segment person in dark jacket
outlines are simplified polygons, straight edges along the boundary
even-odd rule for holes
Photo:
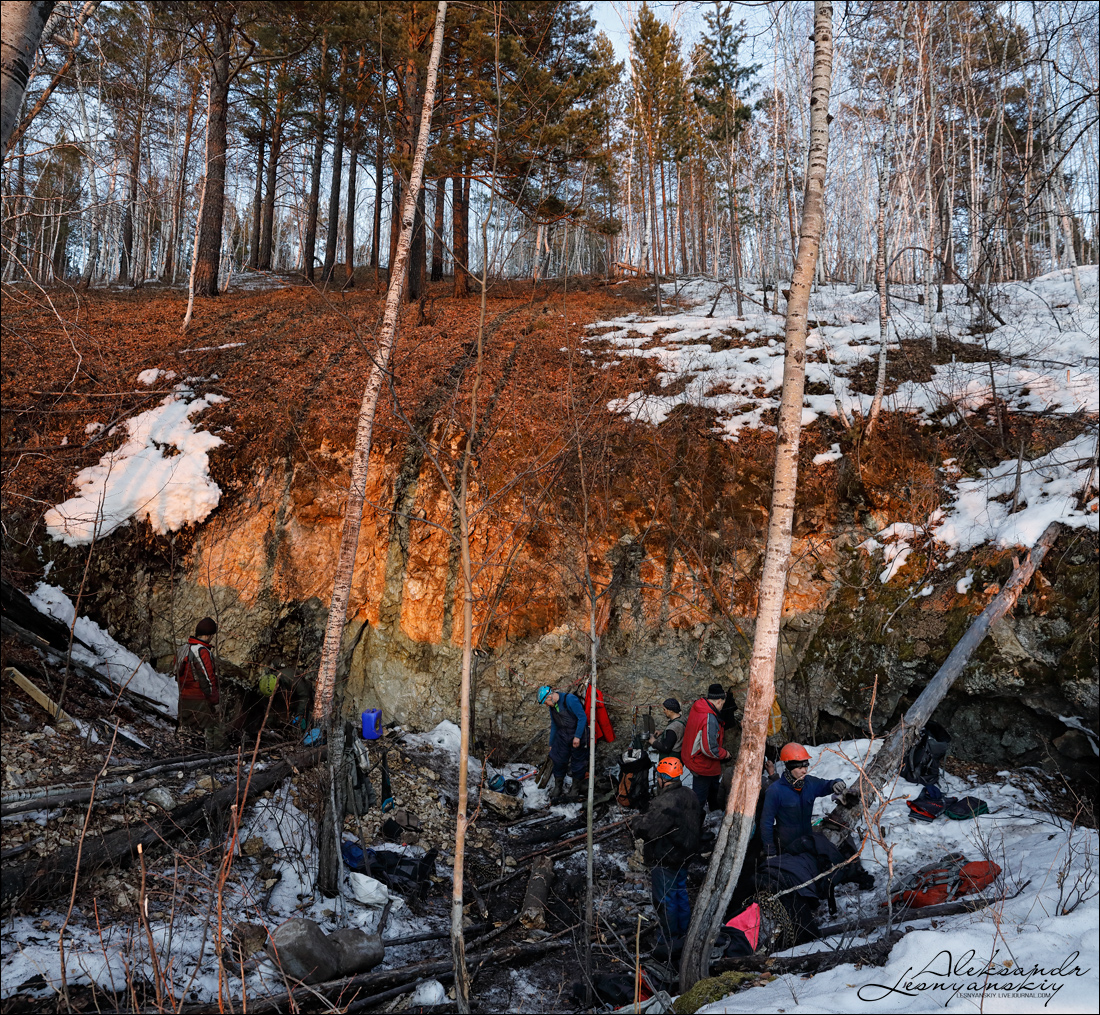
[[[680,784],[684,765],[676,758],[667,758],[659,762],[656,771],[659,792],[644,815],[631,819],[631,827],[634,834],[643,840],[643,860],[651,872],[651,889],[653,904],[658,916],[662,938],[670,954],[676,950],[688,928],[691,916],[686,877],[687,864],[699,848],[702,819],[701,805],[693,792]]]
[[[680,702],[675,698],[667,698],[663,703],[663,709],[667,724],[664,731],[651,737],[650,743],[659,753],[661,759],[672,757],[682,761],[681,752],[686,724],[686,720],[682,717]]]
[[[179,692],[178,709],[178,728],[182,730],[190,728],[203,731],[207,750],[219,750],[226,744],[217,708],[220,700],[218,684],[210,641],[217,631],[217,623],[207,616],[198,622],[195,633],[181,651],[177,661],[176,674]]]
[[[765,854],[772,857],[778,853],[798,854],[815,852],[813,838],[812,818],[814,803],[821,797],[843,792],[846,787],[842,780],[827,780],[808,775],[810,755],[801,744],[787,744],[781,751],[780,759],[785,763],[785,773],[768,787],[760,820],[760,834]]]
[[[731,760],[731,754],[721,745],[725,734],[724,711],[728,716],[727,693],[720,684],[712,684],[708,689],[707,696],[696,701],[690,710],[686,724],[681,754],[684,765],[692,774],[692,788],[702,807],[706,808],[709,799],[712,807],[717,807],[717,793],[721,777],[721,764]]]
[[[786,765],[783,775],[768,786],[760,819],[760,836],[765,855],[769,857],[806,855],[814,861],[820,873],[842,864],[844,858],[838,849],[827,837],[813,829],[812,816],[815,801],[822,797],[843,794],[847,788],[844,780],[827,780],[808,775],[810,755],[801,744],[789,743],[780,751],[780,760]],[[857,860],[838,869],[833,876],[833,884],[852,882],[864,890],[873,889],[874,877]]]
[[[579,796],[588,761],[587,738],[587,717],[582,703],[578,697],[570,693],[556,691],[546,685],[539,688],[537,697],[540,704],[547,705],[550,715],[550,755],[554,780],[550,799],[560,799],[563,795],[564,780],[567,770],[573,776],[569,797]]]

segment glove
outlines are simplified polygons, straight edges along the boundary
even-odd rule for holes
[[[835,795],[842,796],[847,792],[847,785],[844,780],[837,779],[832,786],[832,790]]]

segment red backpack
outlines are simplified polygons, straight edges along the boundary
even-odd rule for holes
[[[970,861],[961,853],[945,854],[937,863],[926,865],[907,877],[892,898],[893,903],[911,908],[922,908],[952,901],[966,895],[979,892],[994,882],[1001,873],[1000,866],[991,861]]]

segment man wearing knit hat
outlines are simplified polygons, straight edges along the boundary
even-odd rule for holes
[[[681,712],[681,707],[678,699],[670,697],[664,700],[662,708],[667,722],[666,728],[662,733],[653,735],[650,739],[650,743],[659,753],[661,759],[671,757],[681,760],[681,752],[686,724]]]
[[[177,661],[176,675],[179,690],[178,725],[180,731],[190,728],[203,731],[206,748],[212,751],[221,749],[225,744],[224,735],[216,707],[220,698],[210,640],[218,630],[216,621],[209,616],[199,621],[194,634],[182,649]]]
[[[709,686],[706,697],[700,698],[692,705],[685,727],[682,748],[682,759],[685,766],[692,774],[692,788],[705,811],[709,796],[712,807],[717,807],[717,792],[721,776],[721,764],[731,759],[731,755],[722,745],[725,729],[724,712],[727,708],[727,693],[720,684],[714,683]]]

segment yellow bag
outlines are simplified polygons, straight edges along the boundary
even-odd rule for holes
[[[768,722],[766,735],[769,737],[776,736],[781,732],[783,723],[783,716],[777,697],[773,701]]]

